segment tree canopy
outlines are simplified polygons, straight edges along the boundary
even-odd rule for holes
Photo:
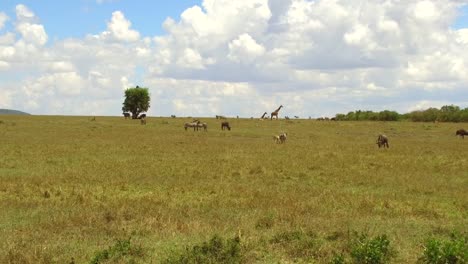
[[[400,114],[394,111],[387,110],[379,112],[367,111],[363,111],[359,110],[350,112],[347,114],[336,114],[336,120],[347,121],[359,121],[363,120],[372,121],[389,121],[408,120],[418,122],[432,122],[436,121],[443,122],[468,122],[468,108],[462,109],[458,106],[452,105],[444,105],[440,109],[434,108],[428,108],[427,110],[423,110],[413,111],[409,113],[404,114]]]
[[[137,86],[133,88],[129,88],[125,90],[125,99],[123,103],[122,112],[129,112],[132,114],[132,118],[137,119],[140,113],[148,111],[150,104],[150,96],[148,88],[144,88]]]

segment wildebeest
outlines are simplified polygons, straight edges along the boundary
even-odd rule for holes
[[[377,144],[379,148],[382,147],[386,148],[385,147],[389,148],[388,140],[387,136],[386,136],[382,134],[380,134],[377,139],[376,145]]]
[[[141,114],[136,118],[141,119],[146,118],[146,114]]]
[[[130,118],[130,113],[126,112],[123,113],[123,114],[125,118],[126,119]]]
[[[467,135],[468,137],[468,131],[467,131],[463,129],[460,129],[456,131],[456,136],[461,136],[461,137],[463,140],[465,135]]]
[[[222,122],[221,125],[221,129],[224,130],[226,129],[224,128],[227,128],[230,132],[231,128],[229,124],[229,122]]]

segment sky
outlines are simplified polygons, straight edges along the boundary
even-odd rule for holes
[[[452,104],[465,108],[468,104],[468,0],[218,0],[131,1],[127,0],[74,0],[64,1],[42,0],[0,0],[0,108],[15,109],[39,115],[120,115],[125,89],[137,86],[148,87],[151,95],[150,116],[227,116],[258,117],[283,105],[280,116],[321,117],[357,110],[394,110],[401,113]]]

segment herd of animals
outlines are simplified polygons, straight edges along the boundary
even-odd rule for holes
[[[195,132],[201,129],[207,132],[207,124],[196,119],[191,122],[184,123],[184,129],[187,131],[188,128],[193,128]],[[389,148],[389,141],[387,136],[379,133],[376,143],[379,148]],[[261,120],[268,119],[273,120],[278,118],[279,111],[284,107],[281,105],[268,116],[267,112],[264,112],[260,119]],[[278,144],[282,144],[286,142],[287,137],[287,133],[282,132],[281,134],[273,136],[274,142]],[[460,129],[456,131],[456,136],[460,136],[464,140],[464,136],[468,136],[468,131],[464,129]],[[230,131],[231,129],[230,123],[224,120],[221,124],[221,129],[224,130],[226,129]],[[136,117],[136,119],[140,119],[142,125],[146,125],[146,114],[142,114]],[[132,114],[124,112],[123,114],[126,119],[130,118]],[[216,119],[226,119],[226,116],[216,115]],[[333,120],[334,118],[330,119],[318,118],[317,121],[329,120]],[[172,119],[176,117],[175,115],[171,115]],[[296,115],[295,118],[299,118]],[[287,116],[286,119],[290,119]]]

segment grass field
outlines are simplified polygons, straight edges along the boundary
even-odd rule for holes
[[[116,241],[129,239],[136,250],[107,262],[134,263],[160,263],[189,247],[209,240],[215,235],[228,239],[240,235],[242,263],[329,263],[335,254],[347,254],[355,232],[376,235],[386,234],[395,253],[390,263],[415,263],[422,253],[424,241],[431,237],[449,237],[452,232],[468,233],[468,140],[455,137],[456,128],[468,128],[468,124],[392,122],[321,122],[309,120],[271,120],[230,119],[232,131],[221,131],[219,120],[206,118],[201,120],[208,123],[208,132],[185,131],[182,125],[191,119],[149,118],[147,126],[119,117],[97,117],[95,122],[89,117],[23,116],[0,116],[0,263],[71,263],[90,263],[97,253],[115,245]],[[389,136],[390,149],[378,149],[375,141],[379,132]],[[289,133],[286,144],[274,144],[272,136],[283,131]]]

